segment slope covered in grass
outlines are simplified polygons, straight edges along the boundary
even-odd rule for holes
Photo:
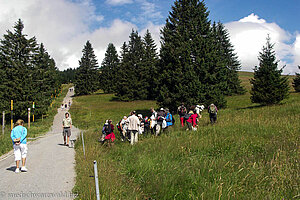
[[[81,199],[95,199],[95,194],[93,174],[93,160],[97,160],[99,173],[100,191],[102,199],[240,199],[291,199],[299,197],[299,170],[300,95],[296,93],[291,93],[289,98],[280,105],[264,107],[251,103],[249,93],[241,96],[227,97],[228,108],[219,111],[217,124],[213,126],[209,125],[208,113],[204,113],[197,132],[187,132],[179,127],[179,119],[176,115],[176,125],[168,132],[158,137],[142,137],[138,144],[133,146],[119,141],[111,148],[100,145],[97,141],[100,136],[100,131],[105,119],[111,118],[115,124],[132,110],[145,114],[151,106],[155,106],[155,102],[151,101],[119,102],[113,100],[115,96],[108,94],[97,94],[89,96],[76,97],[71,109],[73,123],[80,128],[85,129],[86,161],[83,156],[81,139],[76,145],[76,166],[77,176],[75,190]],[[239,74],[243,84],[249,89],[249,81],[253,74],[244,72]]]

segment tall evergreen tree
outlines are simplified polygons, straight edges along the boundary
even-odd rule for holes
[[[10,104],[10,100],[14,100],[14,112],[17,117],[26,118],[27,112],[27,108],[31,107],[34,101],[36,106],[35,115],[41,115],[46,113],[51,101],[51,94],[61,86],[58,77],[58,72],[54,61],[46,51],[42,43],[39,47],[34,37],[27,39],[27,35],[23,34],[24,23],[19,19],[14,28],[14,32],[9,31],[2,37],[5,37],[1,40],[0,51],[0,73],[1,77],[0,84],[0,110],[9,110]]]
[[[34,60],[33,76],[32,83],[33,87],[32,88],[32,92],[34,97],[34,101],[36,106],[36,114],[40,115],[46,113],[48,109],[48,107],[51,103],[51,96],[55,96],[55,91],[59,89],[60,85],[60,79],[58,70],[56,67],[55,62],[50,56],[42,43],[39,47],[38,52],[35,57]]]
[[[122,59],[120,65],[119,72],[123,75],[122,80],[118,82],[117,95],[121,100],[134,100],[147,99],[148,95],[147,86],[147,82],[145,74],[146,68],[146,64],[145,66],[144,59],[145,51],[143,42],[137,31],[133,30],[130,35],[130,39],[128,45],[124,44],[122,51]]]
[[[157,68],[158,60],[157,48],[155,42],[152,37],[148,29],[145,34],[143,39],[144,43],[145,53],[143,62],[145,67],[143,73],[145,81],[143,81],[145,86],[148,93],[148,95],[147,99],[152,99],[153,101],[156,97],[157,91],[154,89],[156,89],[158,84],[158,80],[157,77],[159,76]]]
[[[0,109],[8,111],[10,106],[10,100],[15,100],[14,109],[16,117],[20,117],[24,118],[27,113],[27,108],[31,106],[34,99],[32,91],[32,81],[34,77],[32,76],[33,66],[33,58],[37,53],[37,45],[35,37],[27,39],[27,35],[23,34],[24,24],[20,19],[16,23],[14,27],[14,33],[8,30],[1,41],[0,49],[1,65],[1,72],[3,76],[0,81],[0,90],[2,91],[1,100],[3,103]]]
[[[296,76],[293,81],[293,86],[296,92],[300,92],[300,73],[296,73]],[[297,67],[300,69],[300,66]]]
[[[254,78],[250,80],[252,85],[251,94],[251,100],[253,103],[257,103],[265,105],[275,104],[280,103],[284,99],[288,97],[289,92],[288,77],[282,77],[281,74],[283,69],[278,69],[278,61],[276,60],[276,56],[274,50],[274,44],[272,44],[270,40],[271,40],[269,36],[267,38],[266,46],[263,47],[262,52],[259,53],[259,67],[256,66],[254,70]]]
[[[237,94],[241,94],[245,93],[245,89],[241,86],[241,81],[238,76],[238,72],[241,68],[240,61],[239,63],[238,58],[230,41],[230,37],[228,32],[225,28],[223,24],[220,22],[216,23],[218,24],[213,23],[213,34],[215,35],[216,43],[219,48],[217,51],[219,54],[220,62],[224,62],[225,67],[226,71],[227,88],[224,92],[224,94],[228,95]]]
[[[82,51],[83,52],[83,56],[79,62],[79,67],[76,72],[74,86],[75,84],[75,91],[76,95],[85,95],[90,94],[98,90],[99,88],[98,83],[99,85],[99,81],[98,68],[99,68],[97,60],[92,46],[90,42],[88,41],[87,41]]]
[[[119,60],[117,52],[115,47],[111,42],[108,46],[107,51],[106,49],[105,57],[102,63],[101,68],[100,82],[101,88],[102,89],[107,93],[111,93],[115,91],[116,91],[117,84],[116,86],[117,81],[116,79],[116,75],[118,72],[118,68]]]
[[[195,0],[176,0],[164,27],[161,32],[162,45],[160,53],[160,81],[158,102],[162,105],[174,110],[182,101],[189,105],[201,102],[207,104],[214,103],[219,106],[226,106],[226,102],[223,95],[223,89],[227,87],[227,81],[224,77],[225,72],[224,67],[224,63],[220,62],[216,50],[216,41],[214,36],[211,32],[211,24],[208,18],[209,14],[203,1]]]

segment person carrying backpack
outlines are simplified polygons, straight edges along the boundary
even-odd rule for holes
[[[166,115],[165,119],[166,123],[166,128],[165,126],[164,131],[167,130],[168,127],[173,125],[173,117],[171,113],[170,113],[168,108],[165,109]]]
[[[112,120],[108,119],[110,120],[106,120],[106,122],[103,127],[102,130],[102,137],[101,141],[103,145],[106,142],[104,141],[108,141],[109,147],[113,141],[114,143],[115,138],[115,134],[113,133],[114,127],[113,123],[112,125]]]
[[[217,120],[217,114],[218,110],[217,108],[214,104],[210,104],[208,107],[208,111],[211,124],[214,124]]]
[[[178,107],[178,113],[180,118],[181,126],[184,127],[184,123],[185,121],[184,117],[187,113],[187,110],[185,106],[184,107],[184,103],[180,103],[182,104]]]

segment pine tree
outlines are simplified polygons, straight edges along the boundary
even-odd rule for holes
[[[225,77],[224,63],[221,63],[217,53],[216,42],[215,38],[211,30],[211,24],[208,18],[209,13],[206,8],[204,2],[197,0],[176,0],[164,27],[161,32],[162,45],[160,53],[160,84],[158,88],[159,92],[158,101],[162,106],[175,110],[182,101],[187,105],[191,105],[202,102],[207,105],[213,103],[220,107],[226,106],[226,102],[222,90],[227,87],[227,81]]]
[[[100,81],[101,89],[103,89],[105,93],[111,93],[115,91],[117,86],[116,83],[117,83],[116,79],[116,75],[118,72],[119,59],[118,56],[115,46],[111,43],[110,42],[106,51],[104,60],[103,61],[101,66],[101,70]]]
[[[98,90],[99,88],[98,83],[99,85],[99,79],[98,68],[99,68],[97,60],[92,46],[90,42],[88,41],[87,41],[82,51],[83,52],[83,56],[79,62],[79,67],[76,72],[75,81],[74,86],[75,84],[75,91],[76,95],[85,95],[90,94]]]
[[[217,44],[219,44],[219,48],[217,52],[219,52],[220,61],[224,62],[226,71],[227,88],[224,92],[224,94],[228,95],[237,94],[243,94],[245,93],[245,89],[241,86],[241,81],[238,76],[238,72],[241,68],[240,62],[238,60],[236,53],[234,53],[234,49],[232,43],[231,45],[229,34],[222,23],[218,22],[217,24],[213,23],[213,28],[215,33],[216,41]]]
[[[154,100],[156,97],[157,92],[155,89],[157,88],[158,82],[157,77],[159,76],[157,68],[158,60],[157,48],[155,42],[152,37],[148,29],[145,34],[143,40],[144,43],[145,53],[143,61],[145,67],[143,73],[145,81],[143,81],[146,89],[148,93],[148,95],[147,99],[150,100]]]
[[[0,89],[2,91],[1,100],[3,102],[0,109],[8,111],[10,107],[10,100],[14,100],[14,112],[17,117],[25,118],[27,114],[27,108],[31,107],[34,97],[32,91],[33,87],[32,82],[33,79],[32,72],[34,70],[33,65],[33,58],[37,53],[37,43],[35,37],[27,39],[27,35],[23,34],[24,24],[20,19],[16,23],[14,27],[14,33],[8,30],[4,37],[1,41],[0,49],[1,65],[1,74]]]
[[[122,58],[119,71],[123,75],[122,80],[118,82],[117,96],[122,100],[127,101],[134,100],[147,99],[148,95],[145,73],[146,67],[144,60],[145,51],[143,42],[137,31],[132,30],[132,32],[130,35],[130,39],[128,45],[124,43],[122,51]]]
[[[296,92],[300,92],[300,73],[296,73],[296,78],[294,78],[293,82],[293,86]],[[298,69],[300,69],[300,66],[298,66]]]
[[[282,77],[281,74],[283,69],[278,69],[278,62],[275,53],[273,49],[275,44],[271,44],[271,40],[269,36],[267,38],[266,46],[263,47],[262,52],[259,53],[259,67],[256,66],[254,70],[254,78],[250,80],[252,85],[251,94],[251,101],[254,103],[258,103],[263,105],[278,104],[284,99],[288,97],[289,92],[288,77]]]
[[[42,43],[39,47],[38,52],[34,58],[34,68],[32,73],[34,78],[32,81],[32,92],[34,97],[33,101],[35,102],[36,108],[36,115],[41,115],[47,112],[48,108],[52,101],[51,96],[55,96],[55,91],[58,91],[60,87],[59,72],[55,65],[55,62],[50,56]]]

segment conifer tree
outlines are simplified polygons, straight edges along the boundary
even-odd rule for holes
[[[143,62],[145,67],[143,73],[145,81],[143,81],[145,86],[148,93],[148,95],[147,99],[152,99],[153,101],[156,97],[157,91],[154,89],[156,89],[158,84],[158,80],[157,77],[159,76],[157,68],[158,60],[157,48],[155,42],[152,37],[150,32],[147,29],[146,33],[143,38],[145,51],[144,60]]]
[[[122,100],[126,101],[133,100],[147,99],[148,95],[145,72],[146,70],[146,66],[144,60],[145,51],[143,42],[137,31],[132,30],[132,32],[130,35],[130,39],[127,46],[125,42],[122,48],[122,59],[120,65],[119,72],[123,75],[122,80],[118,82],[117,96]]]
[[[216,51],[219,53],[220,62],[224,62],[225,68],[227,73],[223,76],[226,76],[227,84],[227,88],[224,92],[225,95],[240,94],[241,94],[245,93],[245,89],[241,86],[241,81],[238,76],[238,72],[241,68],[240,61],[239,63],[238,58],[234,50],[232,43],[231,45],[229,34],[222,23],[218,22],[217,24],[213,23],[213,32],[215,32],[216,42],[220,48]]]
[[[300,73],[296,73],[296,76],[293,81],[293,86],[296,92],[300,92]],[[300,69],[300,66],[297,67]]]
[[[84,95],[91,94],[99,89],[99,85],[98,87],[99,81],[98,68],[99,68],[97,60],[92,46],[90,42],[88,41],[87,41],[82,51],[83,52],[83,56],[79,62],[79,67],[76,72],[75,81],[74,86],[75,84],[75,91],[76,95]]]
[[[191,105],[201,102],[207,105],[213,103],[221,107],[226,106],[226,102],[223,95],[223,88],[227,88],[227,81],[223,74],[225,74],[224,63],[217,62],[220,60],[216,51],[216,42],[214,36],[211,32],[211,24],[208,18],[209,13],[206,8],[204,2],[197,0],[176,0],[164,27],[162,30],[162,45],[160,53],[160,80],[158,102],[163,106],[168,107],[174,111],[182,101],[187,105]]]
[[[116,83],[117,83],[116,79],[116,75],[118,72],[118,68],[119,60],[117,52],[115,46],[111,43],[110,43],[106,51],[104,60],[103,61],[101,66],[101,70],[100,81],[101,89],[103,89],[105,93],[111,93],[115,91],[117,86]]]
[[[0,44],[1,69],[3,77],[1,77],[0,86],[0,90],[2,91],[1,102],[3,99],[1,110],[9,110],[10,104],[10,100],[14,100],[15,104],[14,109],[16,117],[20,117],[24,118],[27,113],[27,108],[31,106],[34,99],[32,91],[32,81],[34,77],[32,76],[33,66],[33,58],[37,52],[37,45],[35,37],[27,39],[27,35],[23,34],[24,25],[20,18],[16,23],[14,27],[14,33],[9,30],[4,34]]]
[[[262,52],[259,53],[259,68],[257,65],[254,70],[254,78],[250,80],[252,85],[251,94],[251,101],[254,103],[258,103],[264,105],[276,104],[280,103],[283,99],[287,98],[289,93],[289,88],[288,81],[287,77],[282,77],[281,74],[283,69],[278,69],[278,61],[276,60],[276,56],[273,49],[275,45],[271,43],[269,35],[267,38],[266,46],[263,47]]]

